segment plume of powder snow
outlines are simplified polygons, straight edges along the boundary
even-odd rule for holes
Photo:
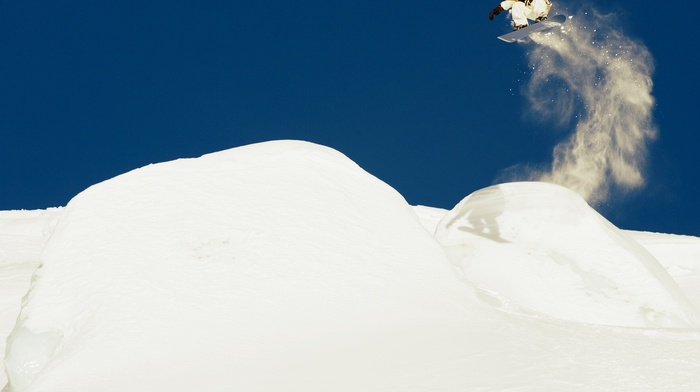
[[[567,139],[555,146],[551,168],[530,173],[530,179],[555,183],[572,189],[593,204],[604,201],[613,187],[625,190],[638,189],[644,185],[644,167],[648,151],[647,146],[657,133],[652,118],[653,99],[652,84],[653,59],[646,47],[623,34],[618,28],[614,17],[592,10],[569,18],[562,28],[549,34],[534,34],[532,39],[536,45],[529,45],[527,56],[532,70],[532,76],[524,92],[534,116],[551,121],[559,121],[560,125],[575,124],[574,129]]]

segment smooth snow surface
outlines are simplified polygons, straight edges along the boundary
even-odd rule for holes
[[[700,332],[693,303],[700,303],[700,238],[620,231],[565,188],[539,183],[504,184],[475,192],[450,211],[424,206],[412,207],[394,190],[336,151],[305,142],[281,141],[246,146],[200,157],[147,166],[94,186],[79,194],[65,208],[43,211],[0,212],[0,272],[3,337],[9,335],[6,368],[12,381],[3,391],[91,392],[96,391],[501,391],[691,391],[700,386]],[[29,289],[20,315],[18,306]]]

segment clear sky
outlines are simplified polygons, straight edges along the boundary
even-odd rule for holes
[[[63,205],[88,186],[147,164],[200,155],[250,143],[278,139],[302,139],[334,147],[403,194],[409,203],[450,209],[470,192],[491,185],[503,170],[514,165],[550,163],[553,148],[566,134],[527,118],[528,104],[520,93],[530,74],[524,45],[502,43],[495,38],[509,29],[506,15],[489,22],[487,14],[499,1],[354,1],[350,2],[316,1],[127,1],[113,2],[0,1],[0,210],[44,208]],[[697,200],[700,159],[697,152],[700,128],[697,99],[700,89],[697,56],[699,44],[683,41],[698,25],[648,11],[659,9],[659,2],[610,0],[589,3],[555,0],[555,14],[588,7],[618,14],[619,29],[648,48],[654,59],[654,117],[660,136],[649,147],[646,188],[630,194],[613,194],[598,210],[621,228],[700,236],[700,211]]]

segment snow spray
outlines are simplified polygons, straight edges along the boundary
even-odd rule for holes
[[[557,32],[547,35],[533,35],[533,41],[537,44],[530,47],[527,54],[533,74],[524,92],[529,102],[532,114],[540,118],[559,120],[562,127],[570,124],[575,128],[567,139],[554,146],[551,168],[530,174],[531,179],[559,184],[575,191],[590,203],[595,204],[605,201],[611,189],[632,190],[641,188],[644,184],[644,172],[648,143],[655,138],[657,131],[652,119],[653,98],[651,94],[652,86],[653,59],[646,46],[628,37],[620,31],[614,15],[605,15],[590,9],[575,16]]]

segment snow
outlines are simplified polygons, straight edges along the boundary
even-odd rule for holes
[[[13,328],[20,309],[22,297],[26,294],[32,274],[38,265],[41,251],[49,236],[51,229],[60,215],[60,208],[41,211],[0,211],[0,334],[4,337],[8,335]],[[0,375],[0,385],[4,385],[8,381],[3,371]],[[0,353],[5,353],[5,338],[0,340]]]
[[[619,230],[567,188],[537,182],[501,184],[472,193],[450,211],[427,206],[410,206],[400,194],[337,151],[307,142],[275,141],[236,148],[199,157],[146,166],[88,188],[60,209],[0,212],[0,328],[9,341],[4,363],[11,380],[5,391],[179,391],[282,390],[393,391],[538,390],[691,390],[700,384],[700,328],[697,312],[700,296],[700,238]]]
[[[438,224],[436,236],[450,254],[459,273],[475,287],[501,306],[520,312],[536,312],[561,319],[585,323],[633,327],[649,327],[690,328],[698,326],[698,313],[678,286],[652,254],[589,207],[581,197],[569,189],[556,185],[541,183],[511,183],[486,188],[467,197]]]
[[[688,297],[693,302],[696,309],[700,309],[700,264],[700,240],[696,237],[656,233],[634,232],[628,232],[632,237],[654,255],[676,282],[681,287]]]

